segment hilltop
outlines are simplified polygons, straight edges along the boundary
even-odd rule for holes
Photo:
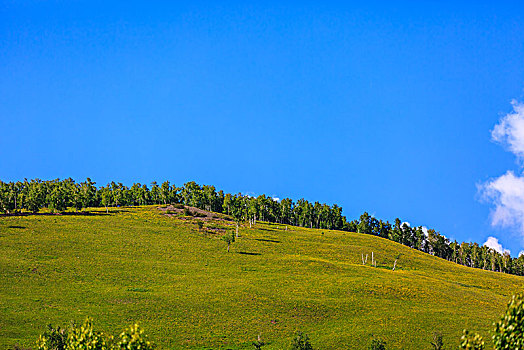
[[[301,330],[309,334],[315,349],[365,349],[374,335],[387,341],[389,349],[429,349],[433,332],[441,332],[448,347],[457,345],[463,328],[467,328],[487,336],[493,322],[499,317],[512,294],[523,289],[523,277],[465,267],[377,236],[325,229],[314,229],[258,221],[252,228],[248,223],[240,227],[240,235],[228,254],[222,235],[235,229],[235,224],[226,214],[184,216],[184,211],[161,210],[156,206],[110,208],[89,208],[89,215],[70,213],[0,217],[0,347],[4,348],[16,344],[31,346],[47,323],[66,325],[70,320],[82,321],[86,316],[92,316],[97,327],[116,334],[128,323],[138,321],[160,348],[224,348],[249,349],[259,333],[268,344],[264,349],[287,348],[294,331]],[[375,268],[370,263],[372,251],[377,263]],[[362,255],[368,255],[367,264],[362,264]],[[398,258],[396,269],[392,271],[393,263]]]

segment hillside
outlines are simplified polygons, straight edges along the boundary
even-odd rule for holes
[[[103,209],[90,209],[90,215],[37,215],[0,217],[0,349],[19,343],[30,347],[47,323],[66,325],[71,320],[82,321],[88,315],[94,317],[95,327],[117,334],[127,324],[138,321],[162,349],[249,348],[259,333],[269,345],[263,349],[282,349],[287,347],[295,329],[308,332],[315,349],[366,349],[373,334],[387,341],[389,349],[429,349],[433,331],[442,332],[447,346],[456,346],[464,327],[487,336],[493,321],[499,317],[511,295],[524,286],[522,277],[464,267],[375,236],[338,231],[310,229],[258,222],[252,229],[247,224],[240,228],[240,236],[227,253],[225,241],[219,239],[225,229],[234,230],[234,223],[220,218],[189,218],[166,214],[155,206],[137,208]],[[377,267],[370,267],[371,251],[377,259]],[[369,254],[367,265],[362,265],[361,254]],[[400,253],[396,270],[392,271],[393,262]],[[196,223],[199,219],[205,224],[201,230]]]

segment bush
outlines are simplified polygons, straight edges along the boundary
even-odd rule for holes
[[[308,335],[302,332],[298,331],[295,335],[291,346],[291,350],[313,350],[313,348],[311,344],[310,343]]]
[[[253,347],[254,345],[255,350],[261,350],[264,345],[266,345],[261,339],[259,334],[258,337],[257,341],[253,342],[252,343]]]
[[[79,327],[74,325],[70,329],[67,339],[67,350],[106,350],[111,349],[110,342],[112,339],[106,336],[101,332],[94,331],[92,324],[92,320],[89,318],[87,318],[83,325]]]
[[[383,341],[376,339],[372,339],[371,344],[369,348],[369,350],[386,350],[386,343]]]
[[[461,338],[460,342],[459,349],[470,350],[484,350],[484,346],[485,344],[481,336],[475,333],[476,334],[471,334],[466,330],[464,330],[464,332]]]
[[[67,345],[67,341],[68,335],[66,330],[59,327],[55,328],[49,324],[43,334],[39,338],[37,342],[37,350],[65,350]]]
[[[519,295],[514,295],[508,304],[507,309],[500,321],[495,324],[495,330],[493,338],[495,349],[524,349],[524,301],[522,295],[518,294]]]
[[[502,316],[500,320],[494,324],[494,334],[493,336],[494,350],[524,349],[524,302],[522,294],[514,295],[508,304],[506,311]],[[471,334],[465,329],[461,338],[460,349],[475,350],[482,350],[485,348],[485,344],[481,336],[477,334]]]
[[[88,317],[82,326],[71,325],[68,331],[59,327],[55,329],[50,324],[47,329],[39,338],[37,342],[37,349],[40,350],[151,350],[155,348],[154,344],[148,341],[142,330],[135,324],[125,329],[119,336],[119,341],[115,344],[112,336],[107,336],[101,332],[95,331],[93,328],[91,319]]]
[[[139,324],[134,324],[123,331],[120,335],[120,340],[117,344],[116,349],[121,350],[151,350],[155,348],[154,344],[148,341],[146,336],[144,335],[144,331],[137,325]]]
[[[434,342],[431,342],[431,344],[435,350],[443,350],[443,338],[441,333],[434,333]]]
[[[196,224],[199,230],[203,230],[202,229],[204,225],[205,224],[201,221],[199,220],[195,222],[197,223]]]
[[[190,208],[184,208],[184,215],[187,216],[191,216],[194,214],[188,209]]]

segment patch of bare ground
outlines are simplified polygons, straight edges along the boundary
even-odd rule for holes
[[[190,219],[196,219],[206,221],[216,220],[221,221],[231,221],[231,219],[226,215],[208,211],[199,208],[188,206],[183,206],[179,205],[173,206],[174,205],[170,205],[163,207],[158,207],[158,210],[163,211],[165,216],[172,217],[176,216],[177,218],[185,220]],[[188,213],[191,216],[187,216]],[[180,215],[185,215],[185,217]]]

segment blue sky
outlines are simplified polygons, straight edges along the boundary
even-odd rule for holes
[[[506,140],[494,141],[491,130],[514,109],[511,100],[524,101],[524,4],[520,1],[349,2],[273,2],[173,3],[71,1],[0,1],[0,180],[11,181],[26,178],[91,178],[101,185],[113,180],[125,183],[169,180],[179,185],[191,180],[214,185],[227,191],[307,199],[342,205],[348,218],[358,217],[364,210],[389,221],[398,216],[414,225],[429,226],[454,239],[483,242],[492,235],[515,256],[524,248],[524,226],[516,217],[522,213],[517,193],[515,208],[507,208],[508,220],[496,220],[493,213],[506,205],[499,186],[487,194],[480,190],[511,170],[520,185],[522,160]]]

